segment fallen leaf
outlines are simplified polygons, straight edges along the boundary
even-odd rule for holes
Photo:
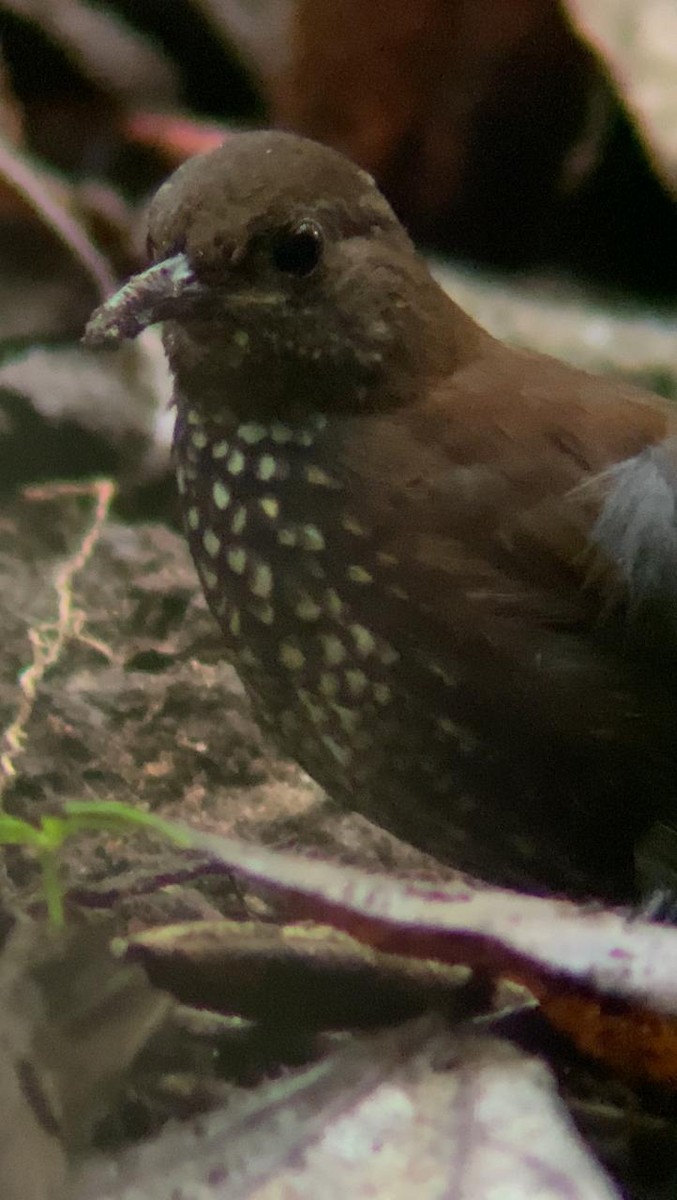
[[[25,923],[16,927],[0,955],[0,1195],[5,1200],[56,1200],[65,1195],[70,1155],[88,1145],[94,1126],[122,1084],[131,1062],[170,1009],[168,997],[152,989],[140,969],[121,964],[112,958],[101,933],[76,928],[63,933],[41,925]]]
[[[169,1195],[191,1200],[343,1200],[347,1196],[367,1200],[442,1200],[459,1195],[485,1200],[501,1195],[504,1200],[542,1200],[543,1196],[568,1200],[617,1200],[618,1194],[580,1141],[546,1067],[506,1043],[489,1037],[455,1036],[433,1019],[424,1019],[357,1041],[306,1071],[259,1088],[255,1093],[195,1122],[168,1128],[151,1144],[123,1152],[113,1163],[90,1164],[83,1171],[73,1200],[166,1200]]]

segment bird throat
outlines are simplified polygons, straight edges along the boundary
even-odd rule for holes
[[[328,417],[316,411],[293,425],[279,420],[234,423],[227,433],[207,426],[200,412],[181,401],[175,434],[177,477],[190,547],[209,605],[223,631],[228,655],[244,681],[261,723],[282,732],[285,748],[322,782],[328,776],[321,763],[329,755],[333,780],[340,769],[354,776],[356,756],[363,758],[371,740],[369,726],[396,699],[392,675],[400,654],[364,620],[359,599],[375,585],[375,565],[370,559],[370,532],[347,505],[347,488],[327,459],[331,441]]]

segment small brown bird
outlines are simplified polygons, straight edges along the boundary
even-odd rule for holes
[[[647,393],[499,343],[461,311],[436,283],[371,178],[333,150],[279,131],[236,135],[220,149],[185,163],[160,189],[150,209],[149,246],[155,264],[129,282],[91,318],[89,343],[117,343],[159,320],[175,380],[177,476],[190,546],[207,598],[262,723],[333,798],[463,869],[501,884],[623,899],[632,895],[634,841],[655,820],[675,812],[677,597],[677,429],[670,405]]]

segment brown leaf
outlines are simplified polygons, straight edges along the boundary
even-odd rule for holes
[[[229,1012],[282,1025],[324,1028],[365,1028],[406,1018],[431,1008],[466,1017],[474,1013],[486,998],[483,987],[474,987],[470,972],[465,968],[378,953],[345,934],[321,925],[277,926],[262,922],[221,920],[196,922],[150,930],[129,939],[126,958],[142,962],[152,982],[176,996],[182,1003]]]

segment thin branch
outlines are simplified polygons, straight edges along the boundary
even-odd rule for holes
[[[111,651],[84,633],[86,616],[74,603],[73,582],[92,556],[107,520],[116,489],[111,480],[101,480],[87,484],[56,484],[28,489],[25,494],[29,500],[50,501],[65,496],[88,496],[95,501],[93,516],[75,553],[61,564],[54,575],[54,586],[57,598],[57,616],[53,622],[43,622],[28,631],[32,652],[32,661],[19,675],[21,695],[17,711],[12,721],[0,735],[0,800],[12,778],[16,776],[16,762],[25,747],[28,725],[34,709],[40,686],[50,668],[58,662],[67,643],[74,639],[81,640],[111,658]]]
[[[4,138],[0,137],[0,177],[17,195],[21,196],[41,220],[71,252],[93,283],[100,298],[104,299],[116,289],[117,283],[107,261],[90,240],[80,225],[50,191],[47,173],[29,164]]]

